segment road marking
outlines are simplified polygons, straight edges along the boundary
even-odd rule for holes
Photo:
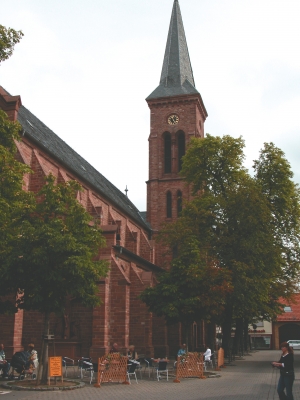
[[[4,395],[12,392],[10,391],[0,391],[0,395]]]

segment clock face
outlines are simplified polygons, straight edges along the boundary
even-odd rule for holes
[[[168,119],[168,124],[170,125],[174,125],[178,124],[179,120],[179,116],[175,114],[173,114],[169,116]]]

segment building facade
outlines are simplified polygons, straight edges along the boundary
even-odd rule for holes
[[[147,212],[140,212],[128,198],[28,110],[22,105],[20,96],[12,96],[0,86],[0,109],[4,110],[12,121],[18,120],[22,127],[21,141],[17,143],[17,159],[32,168],[33,173],[24,176],[24,190],[36,192],[43,186],[45,177],[51,172],[59,183],[74,179],[82,185],[84,191],[78,194],[78,200],[99,223],[106,239],[106,248],[100,251],[100,258],[109,260],[110,270],[108,276],[98,283],[101,306],[89,309],[70,301],[63,316],[52,316],[51,329],[55,337],[56,354],[73,358],[88,355],[95,358],[109,350],[113,342],[117,342],[122,351],[127,349],[130,343],[134,343],[138,352],[150,356],[174,355],[181,341],[181,326],[166,327],[165,322],[149,313],[146,306],[137,297],[148,286],[155,285],[157,273],[169,267],[170,258],[164,255],[165,249],[155,243],[155,236],[159,232],[162,222],[174,222],[181,212],[184,201],[190,199],[191,193],[180,175],[182,157],[192,137],[204,137],[204,125],[207,113],[200,94],[196,89],[179,4],[176,0],[173,8],[162,72],[159,86],[146,98],[151,114],[151,126],[149,140],[149,179],[147,183]],[[0,316],[1,342],[5,343],[8,356],[34,342],[37,349],[40,349],[43,325],[42,316],[36,312],[20,311],[13,316]],[[195,325],[191,332],[194,348],[205,342],[204,327]]]

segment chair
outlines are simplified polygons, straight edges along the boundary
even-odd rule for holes
[[[75,376],[75,365],[74,360],[68,357],[63,357],[62,360],[62,365],[65,370],[65,377],[69,376],[68,375],[67,372],[68,368],[73,368],[74,374]]]
[[[167,378],[167,382],[168,380],[168,376],[167,361],[160,361],[159,360],[158,365],[156,369],[157,377],[158,382],[162,377],[161,374],[162,372],[166,372]]]
[[[138,383],[138,382],[137,378],[136,373],[135,371],[138,366],[138,364],[136,363],[129,363],[128,366],[127,371],[127,375],[129,383],[131,384],[130,375],[134,375],[137,385]]]
[[[136,369],[139,371],[140,375],[140,379],[142,379],[142,375],[143,363],[145,363],[144,355],[142,355],[138,358],[137,362],[138,362]]]
[[[82,380],[85,376],[86,372],[90,374],[90,385],[93,379],[94,371],[92,360],[93,359],[89,358],[82,357],[82,358],[78,360],[78,368],[80,371],[80,379]]]
[[[147,368],[149,372],[149,379],[150,377],[150,371],[152,371],[152,375],[155,367],[153,364],[153,359],[149,358],[144,358],[145,364],[144,370],[145,372]]]

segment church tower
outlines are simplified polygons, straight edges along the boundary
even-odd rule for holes
[[[182,164],[182,158],[192,137],[204,137],[204,123],[207,117],[207,113],[200,94],[196,88],[179,4],[178,0],[174,0],[172,13],[167,42],[159,86],[146,99],[151,112],[151,129],[149,139],[149,179],[147,183],[147,220],[151,224],[154,234],[158,232],[162,223],[175,221],[181,212],[183,201],[190,199],[190,191],[180,175]],[[157,246],[155,264],[163,266],[162,248]]]

